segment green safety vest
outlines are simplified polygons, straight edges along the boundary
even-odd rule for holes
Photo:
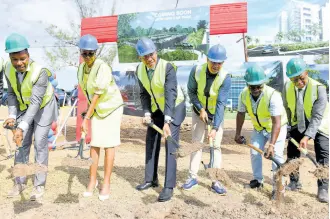
[[[208,102],[207,106],[207,110],[212,114],[214,115],[215,114],[216,106],[219,90],[228,73],[224,68],[221,68],[220,72],[218,73],[217,74],[210,88],[209,95],[208,99],[205,95],[204,91],[206,84],[206,79],[207,63],[204,64],[196,67],[195,75],[195,79],[196,81],[198,86],[197,91],[198,98],[202,105],[205,110],[206,108],[206,102]]]
[[[268,133],[271,133],[272,128],[272,124],[271,115],[269,111],[269,107],[271,98],[274,93],[274,92],[278,92],[276,90],[266,85],[264,85],[263,91],[263,95],[258,103],[256,111],[256,114],[254,114],[251,101],[250,95],[250,91],[248,87],[244,88],[241,94],[241,100],[244,104],[250,117],[254,127],[257,131],[261,131],[265,129]],[[287,117],[286,112],[284,107],[282,107],[281,122],[281,126],[287,124]]]
[[[108,87],[106,92],[100,95],[96,105],[95,110],[93,116],[95,112],[100,118],[105,118],[121,106],[123,105],[123,100],[120,91],[115,81],[113,77]],[[83,81],[84,73],[84,66],[87,64],[84,62],[79,65],[78,74],[78,82],[84,94],[87,98],[89,104],[91,104],[91,101],[95,92],[95,85],[94,85],[98,72],[99,68],[103,65],[107,66],[108,70],[108,74],[112,74],[112,70],[105,62],[100,59],[96,59],[92,67],[88,78],[87,83]]]
[[[166,61],[162,59],[159,59],[152,77],[151,82],[149,79],[147,74],[146,67],[144,63],[142,63],[138,66],[137,75],[143,86],[147,91],[151,97],[151,108],[152,112],[154,112],[158,109],[160,109],[164,114],[165,102],[165,91],[164,87],[166,76],[166,67],[169,62]],[[183,102],[184,100],[184,96],[182,91],[179,85],[177,85],[177,91],[176,106]],[[172,67],[176,68],[175,66]]]
[[[18,91],[17,86],[17,82],[16,69],[12,66],[11,62],[7,62],[6,67],[5,74],[7,78],[9,81],[10,85],[14,92],[16,96],[19,103],[20,112],[21,111],[23,111],[27,109],[30,104],[30,100],[32,92],[32,88],[39,78],[40,74],[41,74],[42,70],[46,70],[49,78],[51,76],[51,72],[47,69],[43,68],[35,62],[31,62],[29,65],[29,71],[27,71],[22,83],[21,84],[21,89],[22,90]],[[54,93],[53,88],[50,82],[48,81],[46,92],[44,96],[41,104],[40,109],[44,107],[51,99]]]
[[[309,77],[307,86],[305,91],[304,98],[304,108],[305,116],[309,122],[312,116],[312,110],[314,102],[317,100],[318,96],[318,86],[325,86],[323,85],[317,81]],[[291,125],[293,126],[297,125],[296,110],[296,94],[295,88],[294,84],[290,81],[288,82],[287,82],[285,86],[286,92],[286,98],[288,105],[288,107],[291,113]],[[327,102],[326,106],[320,126],[318,129],[319,131],[328,136],[329,136],[329,126],[328,113],[329,109],[328,107],[329,103]],[[303,110],[301,109],[297,109],[298,110]]]

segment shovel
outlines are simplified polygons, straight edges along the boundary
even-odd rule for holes
[[[279,161],[272,156],[271,156],[268,158],[266,158],[266,154],[267,153],[265,153],[260,149],[256,147],[251,144],[247,144],[246,140],[244,136],[241,136],[241,138],[243,142],[243,144],[256,151],[259,153],[267,159],[272,160],[274,162],[278,169],[279,168],[283,165],[279,162]]]
[[[197,143],[191,144],[181,144],[181,147],[179,144],[176,140],[171,137],[173,136],[169,136],[165,139],[168,141],[176,145],[177,149],[175,152],[170,153],[170,154],[175,156],[175,158],[182,158],[190,154],[203,148],[204,147],[202,144],[195,142]],[[162,135],[164,135],[163,130],[161,129],[153,123],[152,122],[147,125],[152,128]]]
[[[15,177],[22,177],[30,175],[34,175],[34,174],[43,172],[47,172],[48,169],[46,165],[40,164],[32,163],[34,164],[27,164],[24,154],[23,155],[24,150],[22,146],[22,142],[16,142],[16,152],[18,151],[22,156],[23,162],[21,163],[16,163],[12,169],[12,175]],[[11,130],[12,130],[13,134],[15,134],[15,129],[17,128],[17,124],[16,124],[13,126],[6,125],[4,128]]]
[[[3,128],[5,129],[6,133],[5,132],[5,137],[4,137],[7,142],[7,145],[6,143],[5,148],[7,156],[5,159],[6,160],[10,159],[14,157],[14,153],[13,155],[12,150],[9,138],[8,137],[8,130],[12,130],[12,133],[16,127],[12,127],[7,125],[4,127]],[[2,133],[1,135],[3,135]]]
[[[302,148],[298,145],[300,144],[293,138],[291,136],[289,140],[296,146],[298,150],[302,153],[310,160],[311,160],[316,167],[316,170],[313,172],[312,173],[319,179],[329,179],[329,170],[328,166],[325,166],[318,164],[316,160],[308,153],[307,149]]]
[[[83,166],[91,166],[93,162],[93,160],[89,157],[84,157],[83,153],[83,149],[85,144],[85,140],[86,134],[87,133],[83,132],[81,133],[81,137],[79,145],[78,154],[74,157],[69,156],[69,155],[62,160],[61,164],[64,166],[80,167]]]
[[[224,185],[229,186],[229,187],[233,185],[233,183],[230,178],[224,170],[219,168],[214,168],[214,150],[215,152],[214,143],[214,139],[212,138],[208,138],[209,142],[208,146],[210,151],[210,159],[209,164],[205,164],[202,160],[201,163],[202,163],[207,174],[212,181],[221,181]],[[208,130],[208,135],[211,131],[211,121],[209,120],[210,121],[207,126]]]

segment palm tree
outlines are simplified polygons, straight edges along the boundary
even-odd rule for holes
[[[247,35],[245,37],[247,44],[250,44],[252,41],[252,37],[251,37]]]
[[[256,45],[258,45],[260,41],[257,37],[255,40]]]

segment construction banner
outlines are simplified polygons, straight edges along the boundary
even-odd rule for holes
[[[207,49],[207,41],[209,32],[210,18],[210,6],[206,6],[201,7],[152,12],[137,13],[118,15],[118,33],[117,41],[118,45],[119,61],[121,63],[126,63],[139,62],[139,61],[135,48],[136,41],[142,37],[147,37],[153,40],[158,50],[158,56],[166,60],[171,61],[197,60],[199,54]]]

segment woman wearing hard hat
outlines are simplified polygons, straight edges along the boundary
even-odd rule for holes
[[[87,133],[88,131],[88,120],[91,120],[91,146],[90,155],[93,161],[93,163],[90,168],[90,181],[85,192],[83,194],[84,197],[89,197],[93,195],[93,191],[98,186],[97,175],[97,170],[100,152],[100,148],[104,148],[105,152],[104,165],[104,182],[99,193],[99,199],[103,201],[109,198],[110,188],[110,178],[113,166],[115,151],[115,147],[120,145],[120,128],[123,111],[123,101],[119,90],[112,75],[112,70],[105,62],[100,59],[96,58],[96,52],[98,48],[98,43],[96,38],[91,35],[83,35],[79,42],[80,53],[84,62],[81,63],[78,70],[78,81],[81,88],[88,101],[89,105],[88,109],[82,123],[81,131]]]

